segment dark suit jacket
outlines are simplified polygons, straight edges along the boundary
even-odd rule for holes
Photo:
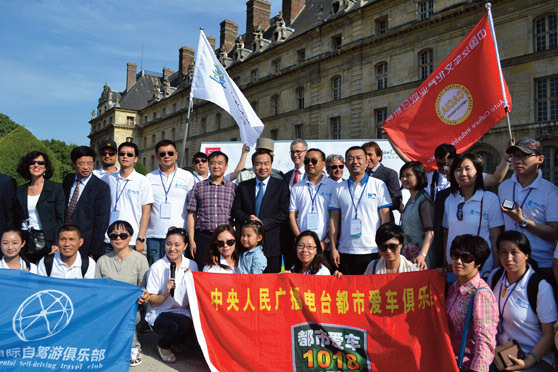
[[[0,234],[6,229],[14,227],[14,220],[13,220],[16,184],[15,180],[11,177],[0,173]],[[17,226],[18,229],[21,226]]]
[[[288,186],[280,180],[274,177],[270,177],[265,193],[260,210],[260,219],[263,223],[264,231],[265,255],[269,257],[281,256],[280,231],[281,224],[287,220],[290,194]],[[256,177],[255,178],[242,182],[237,187],[232,210],[232,214],[235,219],[237,224],[242,224],[246,221],[250,220],[250,215],[255,215],[255,207]]]
[[[283,179],[285,183],[289,186],[290,186],[290,180],[294,171],[294,169],[291,169],[283,175]]]
[[[105,183],[93,174],[81,192],[80,197],[71,217],[70,223],[79,227],[81,231],[84,242],[80,249],[81,256],[101,256],[103,253],[103,246],[104,236],[109,223],[110,211],[110,187]],[[67,175],[63,181],[63,187],[65,195],[65,208],[66,214],[71,194],[71,189],[76,175],[73,173]]]
[[[402,199],[402,195],[399,180],[398,173],[392,169],[384,166],[380,163],[379,167],[374,173],[373,177],[382,180],[386,185],[389,191],[392,201],[393,205],[393,209],[398,210]]]
[[[43,188],[36,206],[40,221],[45,234],[45,238],[49,247],[57,241],[57,235],[60,228],[64,223],[64,193],[61,184],[45,179]],[[27,198],[29,183],[16,188],[16,217],[14,221],[16,226],[20,226],[23,220],[26,220],[28,215],[27,208]]]

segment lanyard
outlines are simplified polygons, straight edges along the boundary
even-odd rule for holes
[[[517,280],[507,296],[502,307],[500,307],[500,299],[502,295],[503,288],[505,285],[505,281],[507,281],[507,276],[505,272],[503,274],[502,283],[500,287],[499,295],[498,300],[498,307],[500,319],[503,323],[503,314],[508,301],[516,287],[523,278],[527,272],[527,268],[524,274]],[[505,291],[504,294],[505,296]]]
[[[312,196],[310,183],[308,183],[307,186],[308,186],[308,190],[310,197],[312,209],[312,212],[316,211],[315,210],[315,201],[320,189],[322,185],[322,183],[320,183],[313,197]]]
[[[118,177],[117,182],[116,195],[116,199],[114,208],[115,212],[117,209],[118,202],[120,199],[129,181],[129,179],[126,179],[123,187],[119,194],[118,192],[119,188],[119,183],[120,179]]]
[[[351,192],[350,183],[349,184],[350,179],[348,179],[347,182],[348,186],[348,190],[351,197],[352,204],[355,210],[355,219],[358,219],[358,206],[360,203],[364,193],[365,193],[366,189],[366,183],[363,187],[362,193],[361,194],[356,205],[355,206],[354,200],[354,196]],[[355,194],[356,192],[357,185],[355,182]]]
[[[162,176],[162,173],[159,169],[159,173],[161,181],[161,182],[165,195],[165,203],[167,203],[167,199],[168,193],[169,193],[173,183],[175,175],[176,175],[177,171],[177,169],[175,169],[174,173],[173,171],[173,176],[172,178],[169,186],[167,190],[165,187],[165,183]]]
[[[527,194],[523,200],[523,201],[520,206],[520,207],[522,210],[524,205],[526,201],[526,200],[529,196],[533,189],[534,188],[530,188]],[[515,206],[515,197],[516,183],[514,183],[513,186],[513,202]]]

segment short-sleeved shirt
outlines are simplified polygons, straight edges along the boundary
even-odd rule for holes
[[[230,223],[231,211],[234,199],[236,189],[236,185],[225,179],[219,184],[214,184],[209,178],[195,184],[188,199],[187,208],[188,212],[195,212],[197,216],[196,229],[213,231],[217,226]]]
[[[331,273],[329,269],[324,265],[322,264],[317,272],[314,274],[313,275],[326,276],[327,274],[327,276],[331,275]],[[307,271],[302,274],[308,275],[312,275],[308,269]],[[295,266],[293,265],[290,270],[292,271],[290,272],[294,272],[295,268]]]
[[[106,175],[110,175],[111,174],[102,167],[100,168],[95,170],[94,169],[92,173],[96,176],[101,179]],[[119,173],[120,169],[118,166],[116,167],[117,171],[114,173]]]
[[[37,267],[36,265],[32,263],[26,264],[25,261],[24,262],[22,258],[20,258],[20,269],[26,271],[28,271],[32,273],[37,274]],[[10,269],[5,262],[4,257],[0,260],[0,269]]]
[[[364,254],[377,253],[378,249],[375,240],[375,233],[381,223],[379,212],[380,209],[390,207],[392,203],[387,187],[383,181],[369,176],[366,173],[364,177],[357,185],[350,179],[338,185],[331,199],[329,209],[340,211],[340,228],[341,232],[337,249],[340,253],[351,254]],[[359,237],[351,236],[351,224],[354,219],[360,220],[362,233]]]
[[[490,229],[504,225],[504,222],[498,198],[494,193],[478,189],[472,197],[465,201],[464,197],[459,192],[449,195],[445,202],[445,211],[443,221],[443,227],[448,229],[448,236],[446,248],[446,259],[448,264],[451,264],[450,251],[451,244],[456,236],[466,234],[477,235],[480,226],[480,236],[485,239],[491,248],[490,233]],[[492,255],[490,255],[483,267],[482,273],[492,270],[494,264]],[[463,214],[462,221],[457,218],[458,204],[464,202],[462,210]],[[482,222],[480,217],[481,207],[482,200]]]
[[[174,172],[168,176],[158,169],[150,173],[146,176],[151,185],[153,196],[153,203],[151,207],[150,219],[146,233],[146,237],[151,238],[165,239],[169,227],[186,227],[186,207],[187,197],[194,184],[194,176],[189,172],[177,167]],[[170,218],[161,218],[161,207],[166,208],[165,203],[170,204]]]
[[[195,183],[196,183],[200,182],[204,180],[206,180],[210,177],[210,173],[208,172],[206,176],[204,177],[200,175],[200,174],[195,171],[193,172],[194,182]]]
[[[142,215],[142,206],[152,204],[153,202],[153,196],[151,186],[147,178],[134,170],[127,178],[121,177],[120,172],[115,173],[104,177],[103,180],[109,185],[111,194],[111,215],[109,225],[116,220],[124,220],[131,224],[134,232],[131,242],[135,243],[139,233],[140,223]],[[110,243],[109,236],[105,234],[105,242]],[[116,218],[115,210],[118,211],[118,218]]]
[[[297,224],[300,231],[310,230],[308,227],[308,214],[312,213],[318,215],[317,228],[313,230],[322,241],[329,230],[329,205],[332,196],[339,184],[324,175],[317,185],[312,184],[308,179],[304,179],[293,186],[291,190],[289,211],[294,212],[298,212],[297,219]]]
[[[145,317],[147,322],[152,326],[159,314],[166,312],[170,312],[184,315],[190,317],[190,313],[189,306],[185,275],[187,269],[194,271],[198,270],[196,262],[182,256],[181,266],[176,268],[175,277],[175,288],[173,297],[169,296],[161,305],[155,307],[148,303],[148,309]],[[167,283],[170,277],[170,263],[166,255],[164,257],[153,264],[148,272],[146,289],[148,293],[161,295],[167,292]]]
[[[142,254],[134,250],[132,250],[130,254],[120,260],[112,251],[100,257],[97,262],[95,274],[95,278],[107,278],[139,286],[144,287],[146,282],[146,274],[149,269],[147,258]]]
[[[85,276],[82,277],[82,256],[78,253],[73,264],[69,268],[61,259],[59,251],[54,254],[53,264],[50,277],[66,279],[86,278],[91,279],[95,278],[96,263],[92,258],[88,257],[89,263]],[[42,258],[38,264],[37,271],[38,275],[48,276],[46,270],[44,262],[44,258]]]
[[[505,200],[519,203],[525,218],[539,224],[545,224],[549,222],[558,222],[558,187],[543,178],[540,170],[538,176],[529,186],[523,188],[517,180],[517,176],[514,173],[511,178],[505,181],[499,186],[498,195],[501,203]],[[554,241],[544,239],[531,232],[525,228],[521,228],[514,220],[507,216],[504,216],[505,230],[514,230],[522,232],[528,239],[531,245],[532,251],[532,257],[540,267],[545,268],[552,267],[554,247]]]

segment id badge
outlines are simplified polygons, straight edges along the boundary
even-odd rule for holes
[[[316,231],[318,228],[318,214],[316,213],[311,213],[307,214],[307,229],[309,230]]]
[[[352,219],[351,221],[350,232],[350,236],[353,237],[360,237],[362,233],[362,221],[359,219]]]
[[[117,210],[112,210],[110,214],[110,220],[109,225],[118,220],[119,220],[119,211]]]
[[[162,203],[160,206],[160,218],[163,219],[170,219],[171,217],[171,204],[166,202],[167,203]]]

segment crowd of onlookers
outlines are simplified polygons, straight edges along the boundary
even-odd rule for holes
[[[251,158],[251,168],[245,168],[250,147],[244,146],[236,168],[227,174],[229,159],[223,151],[193,154],[193,172],[178,167],[176,143],[165,139],[156,144],[155,154],[159,167],[145,176],[133,170],[139,156],[138,146],[131,142],[102,141],[97,152],[86,145],[72,149],[71,158],[75,173],[66,175],[61,185],[49,180],[54,172],[47,154],[35,150],[22,157],[16,172],[29,182],[16,188],[13,178],[0,174],[0,223],[2,255],[0,268],[27,270],[40,275],[61,278],[107,278],[142,286],[136,323],[144,319],[147,325],[138,329],[162,335],[156,348],[163,362],[176,362],[175,353],[198,347],[194,336],[184,277],[187,270],[220,273],[279,273],[283,267],[294,273],[317,275],[350,275],[400,273],[436,268],[447,277],[448,289],[446,303],[451,341],[461,370],[486,371],[494,367],[508,370],[553,371],[554,325],[558,320],[555,297],[558,272],[558,187],[542,178],[541,165],[545,161],[539,141],[527,138],[510,144],[493,174],[483,174],[483,158],[471,153],[457,154],[454,145],[442,144],[435,151],[437,170],[428,173],[422,163],[410,159],[393,144],[391,145],[405,163],[398,172],[382,165],[382,150],[375,141],[351,147],[343,155],[327,154],[298,138],[289,145],[293,169],[285,173],[273,169],[274,141],[260,137]],[[141,364],[142,350],[135,331],[129,365]],[[94,170],[95,157],[99,156],[103,167]],[[513,175],[504,181],[511,164]],[[497,195],[486,188],[497,187]],[[342,179],[346,168],[350,177]]]

